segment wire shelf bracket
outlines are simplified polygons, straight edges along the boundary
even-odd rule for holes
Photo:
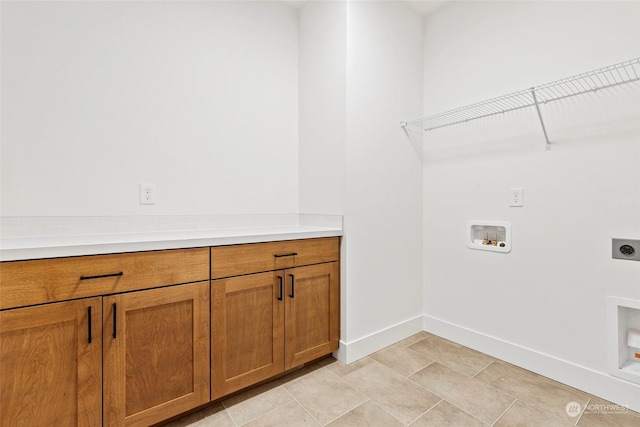
[[[600,90],[605,89],[640,80],[640,57],[626,61],[534,87],[469,105],[411,121],[401,121],[401,125],[404,129],[408,126],[421,126],[425,132],[513,111],[531,107],[535,107],[544,135],[547,151],[551,146],[539,104],[544,104],[555,101]]]

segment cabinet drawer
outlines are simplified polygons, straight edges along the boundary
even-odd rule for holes
[[[236,245],[213,247],[211,251],[211,275],[213,279],[281,269],[339,260],[339,237],[323,238]]]
[[[132,253],[7,262],[0,263],[0,309],[87,297],[162,286],[207,280],[209,279],[209,248],[195,248],[193,249],[156,251]]]

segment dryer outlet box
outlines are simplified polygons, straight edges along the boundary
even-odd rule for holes
[[[619,259],[640,261],[640,240],[634,239],[626,239],[612,238],[612,259]]]

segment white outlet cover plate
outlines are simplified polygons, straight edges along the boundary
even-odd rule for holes
[[[142,184],[142,182],[139,186],[139,201],[141,205],[156,205],[156,189],[155,184]]]
[[[523,207],[523,189],[522,187],[518,187],[516,188],[512,188],[510,189],[509,206],[512,207]]]

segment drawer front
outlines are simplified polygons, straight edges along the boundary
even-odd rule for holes
[[[193,249],[156,251],[132,253],[7,262],[0,263],[0,309],[24,306],[50,302],[136,290],[176,284],[209,280],[209,248],[195,248]]]
[[[323,238],[236,245],[213,247],[211,251],[211,274],[213,279],[295,267],[339,260],[339,237]]]

